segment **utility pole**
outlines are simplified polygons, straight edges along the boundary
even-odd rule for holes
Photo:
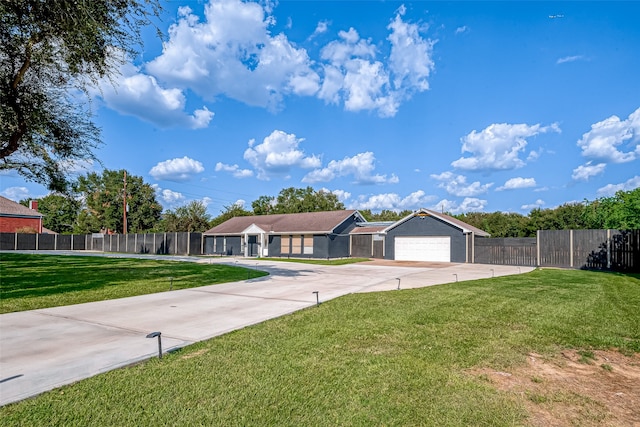
[[[123,203],[123,234],[127,235],[127,201],[126,182],[126,178],[127,174],[125,169],[124,174],[124,178],[123,182],[124,182]]]

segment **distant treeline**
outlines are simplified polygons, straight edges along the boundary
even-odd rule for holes
[[[567,203],[552,209],[534,209],[527,216],[516,213],[509,213],[497,212],[489,213],[477,212],[455,215],[455,217],[467,223],[490,233],[492,237],[534,237],[537,230],[588,229],[640,229],[640,188],[630,191],[620,191],[611,197],[605,197],[581,203]]]
[[[453,215],[452,216],[489,233],[494,237],[534,237],[537,230],[588,229],[640,229],[640,188],[629,191],[620,191],[611,197],[605,197],[590,201],[567,203],[552,209],[535,209],[526,215],[509,212],[475,212]],[[364,217],[370,221],[396,221],[412,213],[408,210],[398,212],[390,210],[384,210],[378,213],[373,213],[369,210],[360,210]]]

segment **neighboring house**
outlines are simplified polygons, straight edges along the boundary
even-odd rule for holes
[[[203,234],[205,254],[216,254],[271,257],[324,258],[338,258],[350,256],[350,240],[349,233],[357,224],[365,221],[361,214],[355,210],[336,211],[235,217],[207,231]]]
[[[24,230],[31,229],[38,233],[43,233],[42,221],[43,215],[37,212],[37,201],[30,201],[32,209],[10,200],[4,197],[0,196],[0,232],[14,233],[18,230]]]
[[[475,236],[488,237],[488,233],[447,215],[426,209],[421,209],[396,222],[366,222],[359,212],[354,210],[238,217],[233,218],[203,233],[205,254],[307,258],[363,257],[411,261],[456,262],[472,262]]]
[[[352,247],[359,249],[357,256],[366,256],[394,260],[415,261],[450,262],[469,262],[473,261],[474,241],[475,236],[488,238],[489,234],[481,230],[448,215],[425,209],[421,209],[394,223],[379,223],[372,226],[372,223],[357,224],[362,227],[352,230]],[[369,244],[371,252],[365,253]]]

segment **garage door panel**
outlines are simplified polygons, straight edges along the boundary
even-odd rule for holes
[[[396,237],[394,242],[395,256],[395,260],[414,261],[450,262],[451,256],[451,240],[450,236],[434,237],[415,236],[417,237]]]

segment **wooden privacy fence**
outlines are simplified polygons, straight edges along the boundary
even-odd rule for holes
[[[592,269],[602,269],[629,272],[640,272],[640,230],[612,230],[539,230],[536,238],[476,238],[474,242],[474,262],[479,263],[511,265],[557,267]]]
[[[474,251],[476,263],[526,266],[537,266],[537,255],[536,238],[476,238]]]
[[[76,234],[72,235],[9,233],[0,233],[0,250],[84,250],[106,252],[167,254],[198,255],[203,254],[203,242],[202,233],[170,232],[171,233],[119,234],[110,235],[97,233],[93,234]]]

